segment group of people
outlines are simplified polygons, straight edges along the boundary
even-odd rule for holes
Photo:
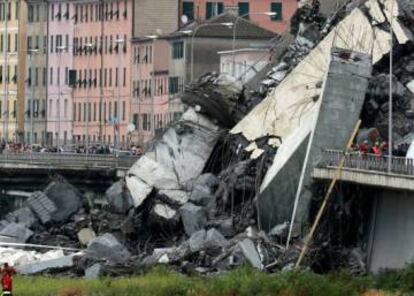
[[[370,154],[377,156],[375,157],[385,156],[389,155],[389,146],[388,142],[384,141],[380,142],[381,141],[376,141],[373,146],[370,144],[368,140],[364,140],[362,143],[358,144],[354,144],[352,147],[352,152],[357,152],[361,155],[365,155]],[[409,148],[407,144],[399,144],[401,145],[393,146],[392,155],[394,156],[405,157]]]
[[[11,142],[7,142],[3,141],[0,145],[0,153],[27,153],[31,152],[42,153],[74,153],[83,154],[87,153],[92,154],[114,154],[115,150],[113,146],[101,144],[96,144],[90,145],[87,149],[86,146],[81,144],[65,147],[60,147],[52,145],[31,145],[19,143]],[[137,156],[142,155],[143,149],[138,145],[133,145],[127,148],[123,147],[124,148],[119,149],[127,154]]]
[[[12,267],[7,264],[9,263],[4,263],[3,267],[1,269],[0,267],[0,272],[2,276],[1,278],[2,292],[1,296],[8,296],[12,295],[13,285],[13,275],[16,274],[16,270]]]

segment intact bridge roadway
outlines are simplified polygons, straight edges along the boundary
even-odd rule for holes
[[[60,175],[64,177],[71,183],[80,188],[97,192],[103,192],[115,181],[124,176],[127,170],[138,160],[138,156],[131,156],[108,154],[42,153],[29,152],[27,153],[4,153],[0,154],[0,190],[28,190],[30,191],[43,189],[53,175]]]

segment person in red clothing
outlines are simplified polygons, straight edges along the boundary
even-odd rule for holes
[[[9,263],[4,263],[4,264],[3,268],[0,269],[2,276],[1,280],[2,288],[3,291],[2,296],[8,296],[12,295],[13,284],[13,280],[12,276],[16,273],[16,270],[12,267],[7,264]]]

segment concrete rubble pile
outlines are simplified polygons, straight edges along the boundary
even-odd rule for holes
[[[311,220],[326,187],[312,183],[310,172],[320,160],[322,150],[327,148],[342,149],[361,113],[365,130],[375,129],[385,139],[387,111],[387,63],[389,56],[389,17],[396,16],[393,25],[396,63],[394,95],[397,139],[402,141],[413,130],[411,102],[414,97],[414,74],[412,34],[414,30],[411,13],[407,7],[391,0],[370,0],[365,1],[350,1],[329,18],[320,15],[317,0],[304,5],[293,18],[292,31],[297,36],[279,62],[268,75],[257,92],[247,93],[242,84],[229,77],[210,73],[204,75],[186,89],[183,100],[188,107],[181,119],[167,130],[129,170],[124,178],[106,190],[107,205],[102,209],[93,208],[83,194],[61,179],[55,180],[42,192],[34,192],[24,207],[9,214],[0,223],[0,243],[25,243],[63,246],[69,249],[57,257],[40,260],[34,255],[20,264],[19,268],[23,273],[66,272],[91,278],[107,275],[120,275],[141,271],[156,264],[169,264],[183,273],[196,272],[203,274],[225,271],[246,263],[260,270],[291,269],[302,247],[303,232]],[[364,273],[361,225],[366,228],[361,208],[369,208],[358,194],[348,193],[349,202],[333,202],[306,259],[306,265],[320,271],[346,267],[357,273]],[[340,239],[329,225],[343,225],[344,221],[352,225]],[[325,254],[336,254],[337,264],[327,264]],[[342,201],[344,196],[335,191],[334,201]],[[287,249],[286,242],[289,235],[293,238]],[[391,7],[397,7],[391,15]]]

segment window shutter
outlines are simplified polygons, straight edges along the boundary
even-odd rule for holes
[[[206,19],[210,19],[212,17],[213,13],[213,6],[211,2],[207,2],[206,5]]]

